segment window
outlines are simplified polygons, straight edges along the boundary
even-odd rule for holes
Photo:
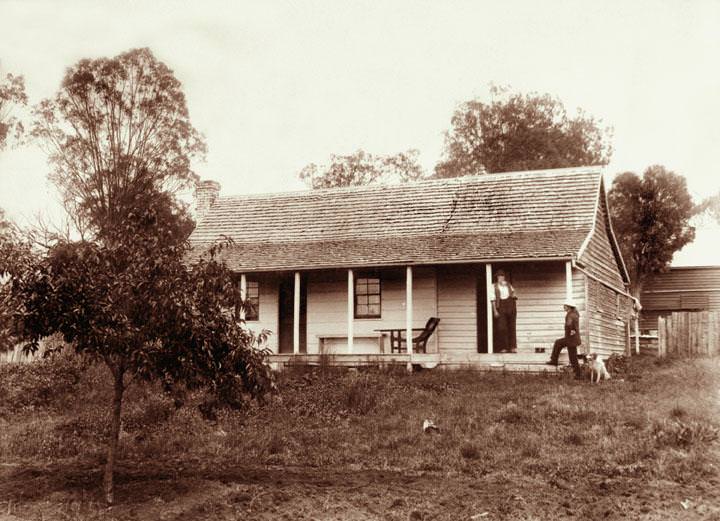
[[[355,282],[355,318],[380,318],[381,314],[381,286],[379,276],[359,276]]]
[[[247,280],[246,285],[246,300],[247,306],[245,316],[246,314],[246,320],[251,321],[259,320],[259,282],[255,280]]]

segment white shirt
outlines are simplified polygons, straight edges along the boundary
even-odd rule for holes
[[[505,299],[509,298],[510,294],[510,284],[506,282],[505,284],[496,283],[499,290],[500,298]],[[491,301],[495,301],[495,283],[490,288],[490,295],[489,297]]]

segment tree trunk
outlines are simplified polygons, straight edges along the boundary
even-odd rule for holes
[[[644,282],[637,279],[631,283],[630,291],[631,295],[639,300],[643,288]]]
[[[107,458],[103,481],[106,503],[111,506],[114,502],[114,467],[118,444],[121,422],[121,411],[123,394],[125,389],[123,378],[125,373],[121,369],[113,368],[112,370],[114,378],[114,391],[111,429],[108,447]]]

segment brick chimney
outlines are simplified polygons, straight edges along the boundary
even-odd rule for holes
[[[196,185],[194,197],[194,201],[196,220],[199,221],[215,202],[219,195],[221,186],[218,182],[210,180],[206,180],[202,181],[199,181]]]

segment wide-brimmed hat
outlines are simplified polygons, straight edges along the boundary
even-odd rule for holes
[[[566,299],[563,303],[563,305],[575,308],[578,307],[573,299]]]
[[[500,269],[496,271],[495,276],[506,276],[506,272],[502,269]]]

